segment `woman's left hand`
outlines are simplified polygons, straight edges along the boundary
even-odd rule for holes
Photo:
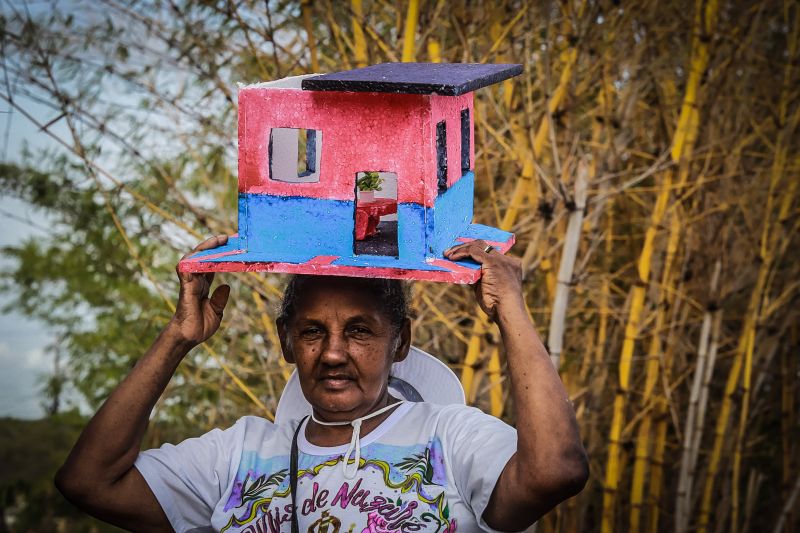
[[[522,295],[522,272],[521,261],[516,257],[504,255],[493,249],[489,249],[487,241],[477,240],[452,247],[444,252],[444,256],[453,262],[470,258],[481,265],[481,278],[473,285],[478,303],[482,309],[492,321],[497,321],[501,310],[506,309],[524,309],[524,303]]]

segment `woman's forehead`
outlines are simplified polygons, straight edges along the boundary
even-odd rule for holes
[[[383,315],[382,308],[375,295],[358,282],[358,279],[346,278],[336,279],[322,279],[307,284],[298,296],[296,310],[299,318],[310,313],[337,311],[347,314]]]

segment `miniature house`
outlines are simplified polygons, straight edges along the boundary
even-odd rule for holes
[[[222,247],[198,253],[180,262],[182,271],[265,271],[415,279],[467,283],[475,282],[480,276],[480,266],[470,261],[452,262],[443,257],[443,252],[454,244],[482,238],[504,253],[514,242],[513,234],[473,222],[474,154],[473,90],[520,74],[520,65],[388,63],[339,73],[294,77],[242,87],[239,93],[239,232]]]

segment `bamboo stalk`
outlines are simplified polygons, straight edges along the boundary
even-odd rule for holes
[[[541,122],[532,147],[533,159],[527,147],[518,147],[517,154],[523,162],[522,179],[517,180],[508,207],[499,228],[509,231],[516,221],[520,206],[526,195],[533,194],[534,159],[541,155],[549,125],[549,121],[544,117]],[[481,351],[481,337],[485,334],[488,324],[480,311],[478,317],[473,326],[461,376],[462,385],[467,393],[468,401],[475,396],[471,392],[474,387],[474,369]],[[551,109],[557,109],[566,93],[566,87],[571,78],[572,70],[577,57],[577,49],[570,47],[569,52],[564,57],[565,62],[558,88],[550,98],[547,105]]]
[[[620,463],[620,447],[625,404],[630,385],[631,370],[634,348],[639,332],[639,327],[645,299],[645,290],[651,267],[654,241],[665,212],[670,192],[671,173],[666,171],[662,187],[655,204],[638,263],[638,278],[631,290],[630,306],[625,328],[624,339],[620,356],[618,390],[615,396],[611,426],[609,434],[608,456],[604,488],[603,511],[601,526],[602,531],[607,532],[615,530],[614,507],[619,480],[621,476]]]
[[[800,495],[800,476],[796,476],[795,483],[789,496],[786,500],[773,530],[774,533],[780,533],[786,523],[788,518],[795,508],[795,503],[798,499],[798,495]]]
[[[502,416],[503,410],[503,397],[502,376],[501,372],[499,350],[497,346],[493,346],[488,362],[487,371],[487,377],[489,382],[490,414],[498,418]]]
[[[747,308],[745,320],[734,357],[734,362],[729,372],[722,404],[715,431],[715,437],[708,469],[706,475],[699,519],[698,533],[706,533],[711,511],[714,484],[721,460],[722,447],[726,436],[734,398],[742,370],[746,363],[752,364],[752,357],[747,353],[751,336],[754,343],[764,293],[772,267],[773,255],[780,232],[781,226],[780,221],[784,220],[791,208],[797,189],[797,181],[791,181],[781,198],[776,224],[771,223],[773,217],[772,210],[774,193],[783,179],[786,162],[786,129],[779,132],[775,147],[775,155],[770,171],[770,182],[767,203],[762,219],[763,223],[759,246],[760,265],[757,277]],[[800,10],[797,10],[794,30],[789,42],[790,58],[796,54],[800,24]],[[781,94],[781,109],[785,111],[784,101],[790,96],[785,82]],[[784,79],[792,77],[790,60],[787,64]],[[787,116],[780,116],[781,124],[787,124]],[[745,373],[750,372],[749,368],[745,368]],[[799,113],[794,113],[794,121]],[[738,479],[734,478],[734,482],[738,484]]]
[[[648,284],[655,236],[666,209],[672,183],[672,173],[667,171],[664,176],[639,257],[638,266],[638,278],[631,290],[630,306],[626,322],[624,339],[619,362],[619,388],[615,398],[610,432],[604,490],[601,530],[605,533],[615,530],[615,508],[616,494],[621,477],[620,460],[620,443],[625,405],[630,383],[631,363],[645,299],[645,289]],[[671,153],[672,160],[682,166],[681,174],[687,172],[684,159],[691,155],[698,126],[697,95],[701,79],[707,67],[709,56],[707,42],[700,36],[709,35],[715,24],[717,3],[713,0],[704,5],[702,0],[696,1],[689,75],[676,131],[673,139]]]
[[[252,291],[252,296],[258,310],[261,323],[273,348],[278,354],[276,359],[281,373],[286,383],[289,380],[292,370],[291,366],[284,360],[280,353],[281,347],[275,326],[267,311],[265,303],[260,294],[256,291]]]
[[[409,0],[405,25],[404,32],[402,56],[402,62],[410,62],[414,61],[415,55],[415,38],[418,19],[419,8],[419,4],[418,0]]]
[[[800,477],[794,470],[793,438],[796,422],[795,391],[794,380],[797,372],[793,349],[784,349],[781,355],[781,364],[780,368],[781,380],[781,429],[782,497],[785,503],[790,500],[791,482],[793,477]],[[786,533],[790,533],[794,524],[795,511],[789,511],[784,520],[787,524]],[[796,323],[792,333],[793,341],[789,346],[797,346],[796,333],[797,329]]]
[[[353,36],[353,48],[356,66],[360,68],[367,66],[367,53],[366,42],[362,25],[363,21],[363,17],[362,0],[351,0]]]
[[[482,314],[478,314],[473,325],[472,333],[468,341],[467,351],[465,357],[461,374],[461,380],[465,392],[467,404],[474,404],[476,392],[475,376],[475,372],[478,360],[481,350],[481,339],[488,328],[488,323]]]
[[[645,386],[641,402],[645,411],[637,433],[633,475],[631,493],[630,532],[638,532],[641,525],[641,514],[645,503],[644,498],[644,489],[649,463],[650,437],[652,411],[646,408],[651,399],[655,385],[658,380],[661,361],[662,345],[660,336],[666,321],[665,313],[669,298],[666,289],[669,285],[672,277],[672,266],[681,235],[681,229],[678,215],[672,215],[669,235],[661,282],[661,289],[659,297],[659,304],[656,310],[656,317],[647,358]]]
[[[748,483],[748,487],[745,502],[745,516],[742,529],[744,531],[750,531],[750,525],[752,522],[753,512],[755,508],[761,486],[765,475],[757,470],[751,468]]]
[[[574,186],[574,205],[571,210],[563,246],[558,275],[558,283],[552,308],[548,338],[548,344],[551,360],[556,369],[560,368],[560,357],[563,350],[563,343],[566,315],[575,262],[579,246],[587,193],[587,163],[583,160],[579,163]]]
[[[741,386],[742,400],[739,423],[736,441],[732,468],[733,472],[732,477],[732,499],[731,530],[735,533],[739,531],[740,524],[739,509],[740,505],[739,482],[741,472],[742,452],[743,443],[749,409],[752,378],[753,355],[754,353],[756,332],[755,327],[755,323],[753,323],[748,339],[744,356],[744,369],[743,378]]]
[[[667,412],[668,414],[667,402],[663,397],[659,397],[656,401],[655,412],[656,423],[655,436],[655,444],[652,456],[652,472],[650,478],[650,520],[648,529],[648,533],[657,533],[658,527],[662,481],[663,477],[664,455],[666,447],[667,421]]]
[[[694,463],[701,435],[703,424],[696,425],[703,390],[706,396],[713,372],[715,350],[710,358],[708,351],[713,319],[718,312],[715,302],[713,307],[707,306],[704,312],[699,341],[697,361],[691,391],[685,426],[676,500],[676,509],[674,527],[676,533],[687,531],[692,490],[691,482],[694,471]],[[716,302],[718,285],[721,269],[721,262],[718,258],[715,264],[710,283],[710,301]]]
[[[631,488],[630,515],[630,520],[629,531],[637,533],[640,529],[645,483],[646,467],[650,458],[650,436],[652,421],[652,417],[647,413],[640,422],[637,430],[635,451],[634,454],[634,468]]]
[[[431,38],[428,41],[427,46],[427,50],[429,61],[433,63],[441,63],[441,51],[440,46],[437,40]]]
[[[311,0],[302,0],[301,7],[304,27],[308,43],[311,65],[311,71],[315,73],[319,72],[319,65],[316,42],[311,15],[312,6],[311,4]]]

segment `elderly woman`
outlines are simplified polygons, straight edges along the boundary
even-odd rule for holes
[[[208,297],[213,275],[180,274],[180,295],[175,316],[141,360],[90,421],[55,480],[65,497],[100,519],[137,531],[313,531],[342,532],[523,530],[558,503],[580,491],[589,475],[571,404],[526,311],[522,296],[520,261],[494,252],[482,240],[455,246],[446,253],[451,260],[472,259],[481,264],[482,278],[475,288],[478,304],[499,327],[506,351],[517,429],[465,405],[432,403],[447,380],[433,370],[401,384],[410,393],[398,393],[389,386],[393,368],[410,355],[411,332],[404,291],[398,281],[296,276],[288,283],[278,324],[284,358],[296,366],[302,395],[310,406],[305,416],[274,424],[257,417],[244,417],[226,431],[215,429],[201,437],[139,453],[149,414],[184,355],[218,330],[230,289],[222,284]],[[225,243],[224,235],[205,241],[194,250],[208,249]],[[417,386],[428,380],[426,392],[415,398]]]

